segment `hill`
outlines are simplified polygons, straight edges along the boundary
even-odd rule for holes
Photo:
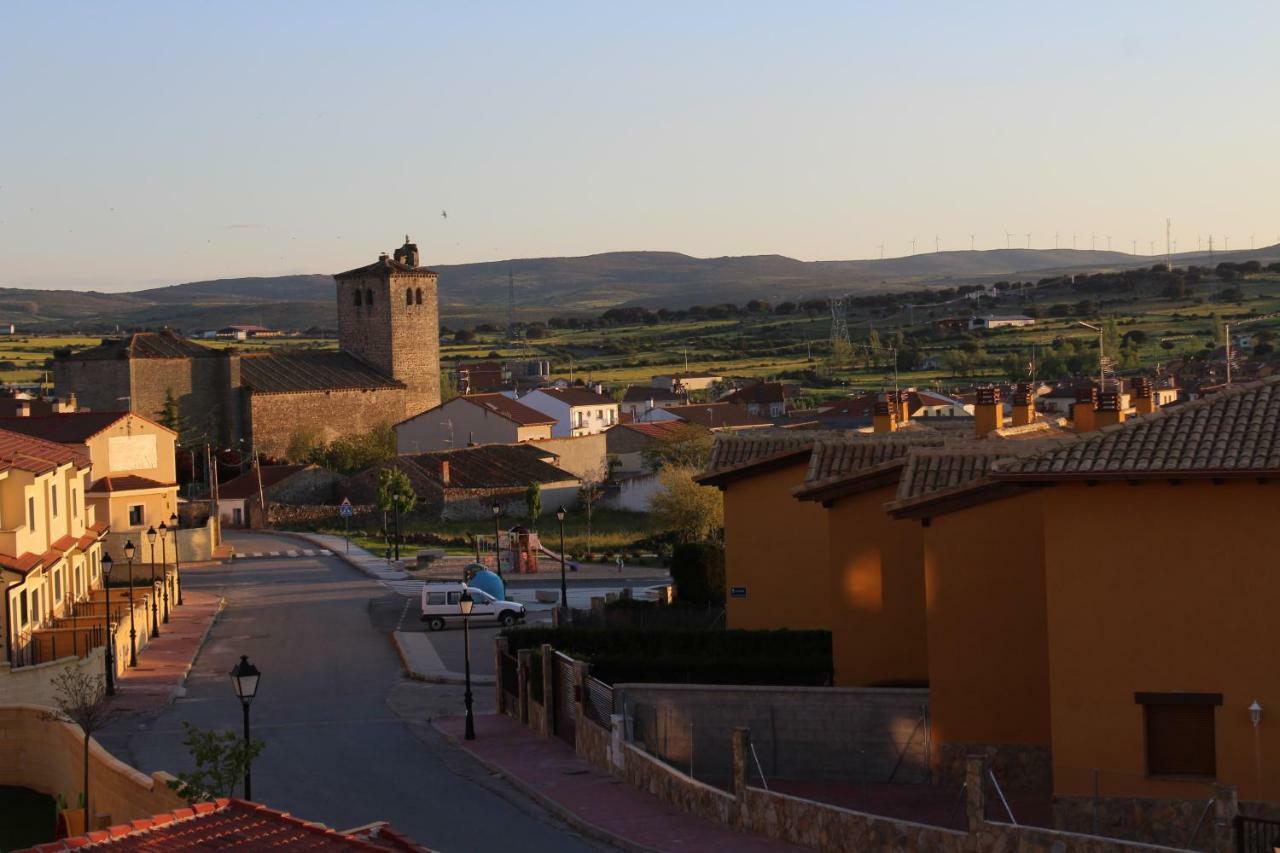
[[[506,319],[510,276],[513,282],[517,315],[523,319],[544,318],[553,314],[596,314],[615,306],[686,308],[694,304],[744,303],[754,298],[774,302],[849,293],[865,293],[991,281],[1005,277],[1041,278],[1053,275],[1150,265],[1161,258],[1100,251],[1010,249],[925,253],[891,259],[805,262],[779,255],[707,258],[655,251],[613,252],[580,257],[539,258],[439,266],[441,316],[446,325]],[[171,326],[188,332],[235,323],[252,323],[287,329],[336,326],[332,276],[315,274],[193,282],[125,293],[58,291],[0,288],[0,322],[35,331],[74,330],[107,331],[120,327]],[[1175,256],[1175,263],[1209,265],[1221,260],[1280,259],[1280,245],[1257,250],[1215,254],[1187,253]]]

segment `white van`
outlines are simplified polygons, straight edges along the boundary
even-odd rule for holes
[[[515,602],[499,600],[477,588],[464,586],[463,582],[429,582],[424,584],[421,594],[421,619],[433,631],[441,630],[450,622],[460,622],[462,618],[459,603],[463,588],[468,589],[474,602],[470,618],[474,621],[495,621],[506,627],[510,627],[526,618],[527,612],[523,605]]]

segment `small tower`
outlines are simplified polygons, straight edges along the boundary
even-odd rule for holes
[[[406,236],[405,243],[390,257],[384,253],[371,265],[336,274],[340,349],[369,364],[406,386],[405,417],[412,416],[438,405],[440,397],[439,330],[437,296],[438,274],[420,265],[419,248]]]

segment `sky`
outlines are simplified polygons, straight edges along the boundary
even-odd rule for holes
[[[0,5],[0,286],[118,290],[224,277],[337,271],[365,264],[412,235],[430,265],[650,248],[702,256],[781,254],[805,260],[864,258],[931,250],[1020,247],[1090,246],[1162,250],[1166,216],[1182,251],[1210,235],[1234,249],[1280,242],[1280,113],[1272,104],[1280,77],[1280,3],[1189,3],[717,2],[582,3],[282,2],[6,2]]]

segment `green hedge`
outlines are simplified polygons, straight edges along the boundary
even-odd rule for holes
[[[515,628],[504,632],[513,654],[521,648],[536,649],[547,642],[560,651],[591,663],[593,675],[608,683],[639,682],[724,684],[821,685],[831,683],[833,669],[830,631],[721,631],[633,628]]]
[[[674,549],[671,565],[671,573],[677,600],[681,602],[698,605],[723,604],[726,596],[724,554],[723,548],[716,543],[701,542],[679,544]]]

